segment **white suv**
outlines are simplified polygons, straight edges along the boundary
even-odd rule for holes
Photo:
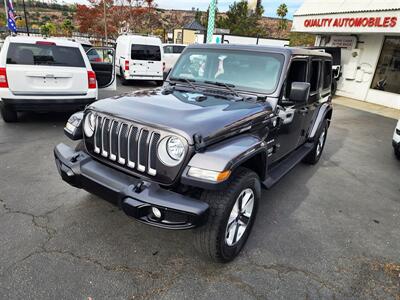
[[[6,38],[0,53],[0,108],[2,116],[5,122],[17,122],[17,111],[54,111],[77,110],[96,100],[98,96],[98,87],[108,87],[115,88],[113,50],[104,48],[100,49],[93,48],[88,51],[96,52],[96,60],[91,63],[82,46],[77,42],[54,38],[15,36]],[[106,54],[102,54],[104,49]]]
[[[400,159],[400,120],[399,120],[395,129],[393,137],[392,143],[394,150],[394,152],[397,158]]]
[[[186,45],[180,44],[163,44],[164,56],[165,68],[164,72],[167,73],[170,71],[175,64],[186,47]]]

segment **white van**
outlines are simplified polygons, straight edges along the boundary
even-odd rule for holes
[[[126,84],[127,80],[155,80],[159,86],[163,84],[163,72],[165,66],[163,60],[163,47],[160,39],[156,37],[152,37],[135,35],[122,35],[117,38],[116,55],[116,74],[120,76],[122,84]]]

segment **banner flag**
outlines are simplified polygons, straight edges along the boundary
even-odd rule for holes
[[[207,29],[207,43],[211,43],[213,39],[213,35],[215,27],[215,20],[216,4],[216,0],[211,0],[210,6],[209,9],[208,28]]]

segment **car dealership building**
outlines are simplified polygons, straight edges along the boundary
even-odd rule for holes
[[[394,108],[400,109],[400,0],[306,0],[294,15],[292,31],[308,33],[317,35],[315,46],[324,46],[341,47],[342,75],[338,83],[337,94],[343,96],[374,103]]]

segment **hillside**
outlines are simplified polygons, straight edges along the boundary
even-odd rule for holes
[[[56,3],[50,4],[30,0],[32,1],[26,1],[26,11],[27,9],[29,27],[37,29],[48,22],[54,23],[56,26],[60,26],[66,19],[73,20],[75,12],[75,5],[61,5]],[[21,19],[17,19],[17,26],[21,27],[25,26],[25,22],[23,16],[23,12],[22,1],[14,1],[14,6],[15,12],[17,16],[21,16]],[[4,2],[0,0],[0,26],[6,26],[5,17]]]
[[[29,28],[38,29],[47,23],[52,23],[56,29],[56,33],[59,33],[65,20],[70,20],[73,26],[74,31],[82,31],[77,24],[75,17],[76,9],[75,5],[50,4],[31,0],[26,2],[28,17]],[[172,31],[175,28],[179,28],[191,22],[195,18],[196,12],[195,10],[169,10],[157,8],[156,11],[157,17],[159,21],[160,30]],[[263,17],[260,22],[263,29],[262,35],[277,38],[289,38],[289,31],[292,21],[288,20],[288,25],[286,30],[278,30],[279,19],[277,18]],[[5,26],[4,2],[0,1],[0,26]],[[17,1],[14,6],[17,16],[23,17],[23,11],[21,2]],[[24,27],[25,25],[24,18],[20,18],[17,21],[17,27]],[[219,13],[217,17],[224,17],[224,13]],[[204,20],[206,17],[206,12],[202,12],[203,18]]]

